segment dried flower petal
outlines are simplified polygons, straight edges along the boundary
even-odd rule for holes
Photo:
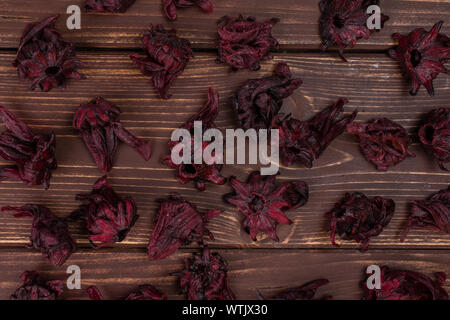
[[[400,125],[386,118],[379,118],[366,123],[352,123],[347,126],[347,131],[348,133],[357,135],[360,141],[360,147],[366,159],[376,165],[377,169],[380,171],[387,171],[390,166],[394,166],[401,162],[408,156],[415,157],[415,154],[408,150],[408,146],[410,143],[410,139],[406,130]]]
[[[234,69],[242,69],[259,70],[261,61],[273,58],[269,54],[270,49],[279,49],[279,43],[272,35],[272,27],[280,20],[275,18],[263,23],[259,22],[253,17],[249,17],[246,19],[241,15],[236,19],[226,16],[222,17],[219,21],[219,27],[218,32],[220,39],[218,43],[218,47],[219,57],[218,61],[226,63]]]
[[[321,13],[320,22],[320,31],[322,39],[322,50],[325,50],[332,46],[337,46],[342,59],[346,61],[343,54],[345,48],[355,46],[357,41],[362,38],[369,39],[371,31],[367,26],[367,22],[370,16],[367,12],[368,7],[374,5],[379,5],[380,0],[321,0],[319,4]],[[390,18],[381,14],[381,27],[384,27],[384,23]]]
[[[111,245],[116,242],[120,242],[124,240],[126,236],[138,218],[137,209],[135,202],[131,197],[118,195],[108,184],[105,175],[95,183],[92,191],[88,194],[78,194],[76,199],[85,202],[80,206],[78,210],[72,213],[72,219],[76,219],[81,218],[86,220],[87,226],[89,233],[89,241],[94,248],[99,248]]]
[[[334,247],[340,247],[335,242],[335,235],[338,234],[344,240],[353,240],[361,243],[361,251],[366,251],[369,246],[369,242],[371,238],[379,235],[392,219],[395,209],[395,204],[393,200],[377,197],[370,199],[361,193],[356,192],[352,194],[347,193],[343,199],[335,205],[334,209],[325,215],[329,221],[328,231],[331,231],[331,241]]]
[[[261,176],[259,172],[254,172],[250,174],[246,183],[240,181],[233,177],[230,178],[230,183],[234,191],[224,196],[224,200],[229,203],[235,205],[240,212],[245,215],[242,225],[245,231],[250,234],[251,238],[255,241],[259,231],[264,231],[272,240],[279,241],[276,231],[276,225],[280,223],[289,225],[293,222],[285,216],[285,212],[290,209],[294,209],[303,206],[308,201],[308,185],[302,181],[286,182],[280,185],[276,185],[276,175],[268,176]]]
[[[416,95],[421,85],[424,85],[430,95],[434,95],[433,80],[437,77],[439,73],[449,73],[444,65],[450,58],[450,39],[445,35],[439,33],[444,21],[439,21],[428,33],[424,28],[419,28],[414,30],[406,36],[396,33],[392,37],[398,41],[398,46],[393,48],[389,52],[390,56],[399,62],[405,77],[407,79],[412,81],[411,95]]]
[[[430,112],[426,117],[424,125],[419,129],[419,137],[421,142],[426,148],[438,161],[439,165],[442,170],[449,171],[446,165],[450,160],[450,108],[439,108],[441,109],[436,109]]]
[[[238,90],[233,99],[233,105],[239,119],[241,128],[246,129],[252,128],[256,130],[269,128],[272,124],[273,119],[277,116],[283,104],[283,100],[291,95],[302,84],[302,80],[298,78],[292,79],[291,71],[286,63],[280,61],[275,68],[275,75],[258,79],[249,80]]]
[[[187,294],[187,300],[235,300],[235,297],[229,285],[227,264],[224,258],[218,253],[210,253],[209,248],[204,248],[202,254],[194,253],[192,257],[184,260],[185,269],[180,274],[180,285],[182,292]]]
[[[301,121],[288,116],[283,119],[278,117],[274,118],[272,128],[281,130],[279,140],[283,162],[290,167],[297,160],[309,168],[313,167],[313,161],[317,160],[331,142],[345,131],[347,125],[355,119],[357,114],[357,109],[350,115],[342,118],[338,120],[337,118],[344,108],[344,104],[348,103],[348,99],[340,98],[334,105],[325,109],[308,121]]]
[[[167,300],[167,294],[161,292],[157,289],[151,285],[140,285],[137,290],[129,294],[124,300]],[[97,287],[93,286],[89,286],[86,291],[88,296],[91,300],[105,300]]]
[[[148,31],[143,35],[143,45],[146,52],[146,57],[141,57],[137,54],[131,54],[130,59],[140,68],[143,75],[152,77],[152,83],[161,98],[168,99],[172,96],[168,93],[168,90],[178,76],[182,74],[189,61],[193,56],[189,40],[177,37],[175,29],[165,30],[162,25],[157,25],[155,29],[151,24]]]
[[[10,297],[11,300],[56,300],[57,297],[61,295],[63,291],[64,285],[63,281],[60,280],[56,280],[44,282],[41,278],[37,271],[26,271],[21,275],[21,279],[23,283]]]
[[[5,125],[6,129],[0,136],[0,155],[4,160],[16,162],[14,167],[0,167],[0,181],[6,179],[17,179],[30,186],[40,185],[44,184],[45,189],[48,189],[50,185],[51,171],[57,169],[57,163],[55,154],[56,148],[55,136],[52,132],[49,136],[33,132],[28,126],[5,108],[0,105],[0,117]]]
[[[123,127],[119,119],[121,111],[117,106],[101,97],[97,97],[88,103],[81,105],[74,115],[73,123],[73,127],[78,131],[99,168],[104,172],[108,172],[112,169],[115,154],[117,150],[119,140],[129,145],[138,151],[145,160],[149,160],[151,153],[150,142],[137,138]]]
[[[43,206],[30,204],[20,207],[13,207],[7,206],[0,209],[3,211],[15,211],[14,217],[32,217],[33,219],[29,247],[40,250],[44,256],[48,258],[53,265],[58,267],[63,265],[65,262],[76,249],[76,244],[69,232],[68,226],[66,221],[56,216],[47,208]]]
[[[177,249],[183,245],[188,245],[193,242],[197,242],[203,246],[203,238],[207,235],[210,239],[214,239],[213,234],[205,227],[209,220],[220,214],[223,210],[210,210],[205,213],[200,213],[194,204],[184,200],[179,194],[172,194],[169,200],[160,200],[160,208],[155,218],[156,224],[147,247],[149,256],[151,260],[156,260],[163,259],[174,253]]]
[[[59,16],[57,15],[45,19],[40,22],[28,24],[25,29],[20,42],[16,58],[12,65],[17,68],[20,81],[28,81],[30,84],[30,89],[34,90],[36,86],[40,87],[42,91],[49,91],[54,87],[65,88],[68,79],[82,79],[85,77],[76,71],[82,64],[76,56],[73,44],[63,41],[59,33],[55,30],[54,26],[55,22]]]
[[[412,209],[412,213],[409,219],[406,227],[401,237],[402,242],[406,238],[407,234],[411,228],[420,228],[450,233],[450,186],[445,191],[445,189],[433,194],[426,200],[418,200],[413,202]]]
[[[222,167],[221,161],[211,159],[207,161],[203,160],[201,164],[187,163],[176,164],[172,160],[171,154],[162,157],[162,162],[168,166],[176,169],[176,178],[181,184],[185,184],[191,181],[195,183],[196,188],[200,191],[204,191],[206,187],[205,182],[211,182],[218,185],[222,185],[226,183],[226,178],[220,174]],[[219,93],[212,88],[209,88],[207,102],[203,108],[182,126],[180,128],[185,129],[190,131],[192,138],[194,135],[194,121],[201,121],[203,133],[210,128],[215,128],[216,126],[214,122],[219,113],[218,109],[219,105]],[[191,159],[193,159],[196,152],[194,140],[193,138],[191,141]],[[169,141],[169,146],[170,150],[174,149],[180,142]],[[203,141],[202,146],[202,153],[211,143]],[[212,156],[221,159],[222,155],[217,155],[213,152]]]
[[[126,10],[136,1],[134,0],[86,0],[85,9],[86,11],[91,12],[122,12],[120,13],[126,12]]]
[[[368,300],[448,300],[448,295],[446,291],[443,287],[446,277],[445,273],[439,272],[434,274],[435,280],[426,275],[418,272],[406,270],[393,270],[386,266],[381,267],[381,289],[368,289],[367,284],[367,280],[362,283],[365,293],[363,299]]]
[[[269,300],[313,300],[315,295],[318,288],[325,285],[329,283],[329,280],[325,279],[318,279],[298,287],[285,290],[277,294]],[[256,292],[260,300],[268,300],[263,297],[259,291]],[[333,297],[330,296],[325,296],[319,300],[329,300]]]
[[[162,0],[164,12],[169,20],[173,21],[177,19],[177,8],[182,8],[191,7],[195,5],[199,7],[205,12],[209,13],[213,12],[213,5],[211,0]]]

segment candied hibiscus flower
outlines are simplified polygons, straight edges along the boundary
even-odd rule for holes
[[[285,290],[273,296],[270,300],[313,300],[315,295],[318,288],[323,286],[329,283],[329,280],[325,279],[318,279],[298,287]],[[256,292],[260,300],[268,300],[263,297],[259,291]],[[333,297],[329,296],[326,296],[320,299],[323,300],[329,300]]]
[[[209,220],[220,214],[223,210],[210,210],[205,213],[200,213],[195,205],[185,200],[178,194],[173,194],[169,200],[160,200],[160,208],[155,218],[156,224],[148,245],[148,253],[151,260],[157,260],[165,258],[174,253],[180,246],[189,244],[193,242],[197,242],[203,245],[203,239],[205,235],[211,239],[215,239],[206,226]]]
[[[25,29],[19,44],[16,58],[12,65],[17,68],[20,81],[28,81],[31,89],[35,89],[37,85],[45,92],[50,90],[54,87],[65,88],[68,79],[81,79],[85,77],[76,71],[82,64],[76,56],[73,44],[63,41],[59,33],[55,30],[54,26],[55,22],[59,16],[57,15],[45,19],[40,22],[28,24]]]
[[[213,4],[211,0],[162,0],[164,12],[169,20],[173,21],[177,19],[177,8],[182,8],[191,7],[196,5],[206,12],[209,13],[213,12]]]
[[[379,118],[366,123],[352,123],[347,126],[347,132],[358,136],[360,143],[360,147],[367,161],[371,162],[376,166],[379,171],[387,171],[390,166],[394,166],[400,163],[408,156],[415,157],[415,154],[408,150],[408,146],[410,143],[410,139],[406,130],[400,125],[386,118]]]
[[[143,75],[152,77],[152,82],[155,89],[161,98],[168,99],[172,96],[168,93],[170,87],[178,76],[182,74],[189,61],[193,56],[189,40],[177,37],[175,29],[165,30],[162,25],[158,25],[154,28],[151,24],[148,30],[143,37],[143,45],[146,52],[146,57],[142,57],[137,54],[131,54],[130,59],[140,68]]]
[[[89,233],[89,241],[94,248],[99,248],[111,245],[116,242],[120,242],[124,240],[126,236],[135,223],[138,218],[137,209],[135,202],[130,196],[119,196],[108,184],[105,175],[95,183],[92,191],[88,194],[78,194],[76,199],[84,202],[84,204],[80,205],[79,209],[72,213],[72,219],[82,219],[86,220],[87,226]]]
[[[450,160],[450,108],[439,108],[441,109],[436,109],[430,112],[426,117],[424,125],[419,129],[419,137],[421,142],[426,148],[438,161],[439,166],[442,170],[449,171],[446,165]]]
[[[183,293],[187,294],[187,300],[235,300],[235,297],[229,285],[228,272],[227,264],[224,258],[218,253],[210,253],[209,248],[204,248],[202,254],[194,253],[193,256],[184,260],[184,269],[180,274],[180,286]]]
[[[120,115],[121,111],[117,106],[101,97],[97,97],[88,103],[81,105],[74,115],[73,123],[73,127],[78,131],[99,168],[104,172],[109,172],[113,166],[113,162],[117,149],[119,140],[129,145],[138,151],[145,160],[149,160],[151,153],[150,143],[142,139],[136,137],[124,128],[120,122]]]
[[[412,82],[412,88],[410,92],[411,95],[416,95],[421,85],[424,85],[430,95],[434,95],[433,80],[437,77],[439,73],[449,73],[444,65],[450,58],[450,39],[445,35],[439,33],[444,21],[439,21],[428,33],[424,28],[419,28],[414,30],[406,36],[396,33],[392,37],[398,41],[398,46],[389,51],[390,56],[399,62],[405,77]]]
[[[167,294],[161,292],[157,289],[151,285],[140,285],[137,290],[129,294],[124,300],[167,300]],[[86,291],[88,296],[92,300],[105,300],[97,287],[91,285]]]
[[[223,160],[218,161],[217,158],[222,159],[223,155],[217,155],[213,153],[213,159],[204,159],[201,164],[189,163],[183,163],[177,164],[172,161],[171,155],[162,156],[162,162],[167,165],[176,169],[176,178],[181,184],[185,184],[191,181],[195,183],[196,188],[200,191],[204,191],[206,187],[205,183],[208,181],[218,185],[222,185],[226,183],[226,178],[221,175],[220,172],[223,166],[222,164]],[[211,87],[208,92],[208,99],[206,104],[198,113],[193,116],[182,126],[180,128],[190,131],[191,136],[194,137],[194,121],[201,121],[203,133],[210,128],[217,128],[214,122],[219,113],[218,109],[219,105],[219,97],[218,92]],[[196,152],[194,140],[192,137],[191,142],[191,157],[192,163]],[[169,147],[171,152],[180,142],[169,141]],[[203,141],[202,146],[202,153],[211,143]]]
[[[274,18],[264,23],[258,22],[253,16],[246,19],[241,15],[236,19],[226,16],[219,20],[219,27],[218,31],[219,37],[218,47],[219,57],[218,61],[226,63],[234,69],[241,69],[260,70],[260,61],[272,58],[269,54],[270,49],[279,49],[279,43],[272,35],[272,28],[279,20]]]
[[[0,167],[0,181],[6,179],[17,179],[30,186],[41,185],[43,184],[46,190],[50,187],[51,172],[57,168],[57,163],[55,154],[56,150],[55,134],[46,135],[34,132],[23,122],[5,108],[0,105],[0,117],[5,125],[6,130],[0,134],[0,155],[4,160],[15,162],[15,167]]]
[[[348,99],[340,98],[334,105],[325,109],[308,121],[301,121],[288,116],[283,119],[279,117],[275,117],[271,128],[280,130],[279,142],[283,161],[286,165],[290,166],[297,160],[310,169],[313,165],[313,161],[318,159],[331,142],[345,131],[347,125],[355,119],[357,114],[356,110],[350,115],[344,117],[338,120],[337,118],[344,108],[344,104],[348,103]]]
[[[58,267],[63,265],[65,262],[76,249],[76,244],[69,232],[67,221],[56,216],[47,208],[43,206],[30,204],[20,207],[13,207],[7,206],[0,209],[3,211],[15,211],[14,217],[32,217],[33,219],[29,247],[41,251],[44,256],[48,258],[53,265]]]
[[[126,11],[135,1],[136,0],[86,0],[85,9],[86,11],[101,12],[120,12],[122,13]]]
[[[445,283],[446,277],[445,273],[439,272],[434,274],[435,280],[426,275],[418,272],[406,270],[393,270],[386,266],[381,267],[381,289],[368,289],[367,284],[367,280],[362,283],[365,293],[363,299],[366,300],[448,300],[448,295],[446,291],[443,287]]]
[[[343,240],[352,240],[361,243],[361,251],[366,251],[369,246],[369,242],[371,238],[379,235],[392,219],[395,209],[395,204],[393,200],[380,197],[376,197],[371,199],[360,193],[356,192],[352,194],[347,193],[343,199],[335,205],[334,209],[325,215],[329,221],[328,231],[331,231],[331,241],[334,247],[340,247],[335,241],[335,235],[338,234]]]
[[[345,47],[354,47],[358,40],[362,38],[367,39],[370,37],[371,31],[367,26],[367,22],[371,14],[366,13],[368,7],[372,5],[379,5],[380,0],[321,0],[319,5],[321,13],[320,22],[320,31],[322,39],[322,51],[332,46],[338,46],[339,54],[345,62],[346,60],[343,55]],[[390,18],[381,14],[381,27],[384,27],[384,23]]]
[[[406,227],[402,235],[401,240],[403,241],[406,237],[410,229],[415,228],[420,228],[450,233],[450,185],[446,190],[442,190],[432,195],[426,200],[418,200],[413,202],[412,209],[412,213],[409,219]]]
[[[64,285],[63,281],[59,280],[47,281],[43,281],[37,271],[26,271],[21,275],[21,279],[23,283],[10,297],[11,300],[54,300],[63,293]]]
[[[244,230],[250,234],[251,238],[255,241],[259,231],[264,231],[272,240],[279,241],[276,231],[276,225],[279,223],[291,225],[292,221],[286,217],[285,212],[290,209],[294,209],[303,206],[308,201],[308,185],[302,181],[286,182],[279,185],[276,184],[276,175],[268,176],[263,176],[258,172],[254,172],[250,174],[246,183],[240,181],[233,177],[230,178],[230,183],[234,191],[224,196],[225,201],[236,206],[245,217],[242,223]]]
[[[293,92],[301,86],[302,80],[298,78],[293,78],[287,63],[281,62],[275,66],[275,75],[258,79],[248,80],[237,92],[234,97],[232,102],[240,123],[241,128],[246,129],[252,128],[256,130],[270,128],[274,117],[277,116],[283,104],[283,100],[293,94]]]

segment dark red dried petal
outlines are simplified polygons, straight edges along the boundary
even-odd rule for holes
[[[0,167],[0,180],[11,179],[21,180],[24,183],[30,186],[40,185],[44,185],[45,189],[49,189],[52,172],[57,168],[57,163],[55,154],[56,150],[56,145],[55,136],[52,132],[49,136],[33,132],[28,126],[5,108],[0,105],[0,117],[6,127],[6,131],[2,132],[0,136],[0,156],[4,159],[15,163],[15,167]]]
[[[394,166],[400,163],[408,156],[415,157],[415,154],[408,150],[410,139],[406,130],[400,125],[386,118],[379,118],[366,123],[352,123],[347,126],[347,132],[358,136],[361,150],[367,161],[371,162],[376,166],[379,171],[387,171],[390,166]]]
[[[362,283],[365,293],[363,297],[364,300],[448,300],[448,295],[444,287],[446,277],[445,273],[439,272],[434,274],[435,280],[426,275],[418,272],[407,270],[393,270],[386,266],[381,267],[381,289],[368,289],[367,284],[367,280]]]
[[[189,61],[193,56],[190,43],[187,39],[179,38],[176,34],[176,29],[167,30],[161,25],[157,25],[155,29],[151,24],[148,30],[144,35],[142,40],[144,48],[146,52],[146,57],[142,57],[137,54],[131,54],[130,58],[136,65],[140,67],[142,74],[146,76],[152,77],[152,82],[155,89],[161,98],[167,99],[171,96],[168,92],[170,87],[178,76],[182,74]]]
[[[124,300],[167,300],[167,294],[161,292],[157,289],[151,285],[140,285],[137,290],[129,294]],[[91,300],[105,300],[102,295],[98,288],[94,286],[91,286],[87,288],[86,292],[88,296]]]
[[[209,13],[213,12],[213,5],[211,0],[162,0],[163,8],[166,15],[169,20],[173,21],[177,19],[177,8],[182,8],[191,7],[195,5],[199,6],[203,11]]]
[[[78,194],[76,199],[84,202],[77,211],[72,213],[72,219],[76,219],[81,218],[86,220],[87,226],[89,233],[89,241],[94,248],[99,248],[123,241],[128,233],[135,223],[138,218],[137,209],[135,202],[131,197],[118,195],[108,184],[105,175],[95,183],[92,191],[88,194]]]
[[[245,215],[242,225],[245,231],[250,234],[251,238],[255,241],[259,231],[265,232],[272,240],[279,241],[276,231],[277,223],[290,224],[293,222],[286,217],[285,212],[290,209],[297,208],[305,204],[308,199],[308,186],[305,182],[297,181],[284,183],[279,186],[276,183],[276,175],[270,176],[261,176],[259,172],[254,172],[250,174],[246,183],[240,181],[233,177],[230,178],[230,183],[234,191],[224,196],[224,200],[229,203],[235,205],[240,212]]]
[[[85,9],[86,11],[91,12],[122,12],[120,13],[126,12],[129,7],[136,1],[134,0],[86,0]]]
[[[322,40],[322,51],[332,46],[337,46],[339,51],[339,55],[346,61],[343,54],[345,48],[355,46],[357,41],[362,38],[368,39],[372,31],[367,26],[367,22],[370,16],[367,12],[367,8],[372,5],[379,5],[380,0],[321,0],[319,4],[321,13],[320,22],[320,29]],[[389,17],[382,14],[381,18],[382,28]]]
[[[293,78],[287,63],[281,62],[275,66],[275,75],[258,79],[249,80],[238,90],[233,99],[233,105],[239,119],[241,128],[246,129],[252,128],[256,130],[269,128],[272,124],[273,119],[277,116],[283,104],[283,100],[291,95],[302,84],[302,80],[298,78]]]
[[[125,129],[120,122],[120,110],[117,106],[101,97],[97,97],[88,103],[81,105],[74,115],[73,126],[79,133],[99,168],[104,172],[108,172],[112,169],[115,155],[117,150],[119,140],[129,145],[138,151],[145,160],[149,160],[151,153],[150,142],[136,137]]]
[[[241,14],[235,19],[227,16],[223,17],[219,20],[219,26],[218,33],[219,37],[218,48],[219,57],[218,61],[229,64],[234,69],[241,69],[260,70],[260,61],[271,59],[270,52],[271,49],[279,49],[279,43],[272,35],[272,28],[279,20],[275,18],[263,23],[259,22],[253,17],[248,17],[246,20]]]
[[[329,280],[325,279],[318,279],[298,287],[285,290],[273,296],[270,300],[313,300],[315,295],[318,288],[325,285],[329,283]],[[258,291],[257,294],[261,300],[267,300]],[[320,299],[323,300],[329,300],[333,297],[329,296],[326,296]]]
[[[64,285],[63,281],[60,280],[56,280],[44,282],[41,278],[37,271],[26,271],[21,275],[21,279],[23,283],[10,297],[11,300],[56,300],[57,297],[61,295],[63,291]]]
[[[76,71],[82,64],[76,56],[74,47],[72,43],[65,42],[57,31],[55,30],[54,25],[59,16],[57,15],[45,19],[40,22],[28,24],[25,29],[20,42],[16,58],[12,65],[17,68],[20,81],[28,81],[32,90],[39,86],[42,91],[49,91],[54,87],[65,88],[68,79],[82,79],[85,77]]]
[[[439,73],[449,73],[444,65],[450,58],[450,40],[446,35],[439,33],[443,23],[443,20],[434,25],[432,29],[428,32],[424,28],[419,28],[414,30],[406,36],[396,33],[392,37],[398,41],[398,46],[393,48],[389,52],[390,56],[399,62],[405,77],[407,79],[412,81],[411,95],[416,95],[421,85],[424,85],[430,95],[434,95],[433,80],[437,77]]]
[[[328,231],[331,231],[331,241],[334,247],[340,247],[335,241],[335,235],[337,234],[344,240],[352,240],[361,243],[361,251],[366,251],[369,246],[369,242],[371,238],[379,235],[392,219],[395,209],[395,204],[393,200],[380,197],[376,197],[371,199],[360,193],[356,192],[352,194],[347,193],[343,199],[335,205],[334,209],[327,213],[326,216],[329,221]]]
[[[203,239],[206,235],[211,239],[215,239],[206,226],[209,220],[220,214],[223,210],[210,210],[205,213],[200,213],[194,204],[184,200],[179,194],[172,194],[169,200],[160,200],[160,207],[155,219],[156,224],[147,247],[149,256],[151,260],[163,259],[171,255],[182,245],[188,245],[193,242],[197,242],[203,246]]]

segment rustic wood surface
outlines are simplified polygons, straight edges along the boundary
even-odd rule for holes
[[[412,149],[417,154],[385,173],[378,172],[362,156],[355,138],[346,134],[335,140],[311,170],[298,165],[281,169],[280,181],[302,179],[310,185],[310,199],[305,206],[287,213],[295,224],[278,226],[279,244],[263,236],[255,243],[240,228],[241,214],[221,200],[222,195],[230,191],[230,187],[207,184],[207,192],[198,192],[191,184],[181,185],[176,182],[172,170],[159,163],[159,158],[168,151],[167,142],[171,133],[204,104],[208,87],[212,86],[220,92],[220,113],[217,124],[221,129],[237,127],[236,119],[230,104],[231,96],[245,80],[271,74],[276,62],[287,61],[294,75],[305,82],[284,104],[283,111],[305,120],[343,96],[349,99],[346,112],[359,109],[358,122],[378,117],[387,117],[402,124],[414,137],[421,118],[426,112],[438,107],[448,107],[450,95],[450,77],[441,74],[435,82],[436,96],[430,98],[422,88],[416,97],[408,96],[409,84],[403,80],[397,64],[381,52],[393,45],[392,32],[406,33],[416,27],[430,28],[437,20],[444,20],[444,32],[450,33],[450,1],[382,1],[383,12],[391,17],[384,30],[361,42],[347,55],[348,63],[343,63],[334,52],[320,53],[317,49],[320,44],[317,21],[319,14],[316,0],[283,0],[275,1],[249,0],[215,0],[216,11],[208,16],[195,9],[180,10],[178,22],[170,23],[162,16],[159,0],[137,0],[126,14],[83,14],[81,31],[68,31],[65,27],[65,9],[78,1],[55,0],[49,5],[44,0],[0,0],[0,104],[14,112],[35,130],[56,132],[58,168],[54,173],[50,190],[46,191],[39,187],[27,187],[16,181],[0,182],[0,205],[43,204],[60,216],[66,216],[78,206],[74,194],[90,191],[92,185],[102,174],[96,167],[81,140],[71,128],[72,115],[80,104],[100,95],[118,105],[123,111],[121,120],[129,130],[152,141],[153,155],[147,163],[127,145],[120,146],[115,167],[109,175],[111,183],[119,193],[132,195],[138,204],[140,218],[126,239],[114,248],[95,251],[90,249],[82,225],[72,225],[72,231],[82,250],[72,257],[67,264],[78,264],[82,269],[83,288],[93,284],[99,285],[107,298],[120,298],[139,284],[151,282],[167,292],[171,298],[178,298],[175,278],[167,274],[180,269],[182,260],[195,246],[182,250],[165,261],[149,262],[144,250],[152,230],[157,199],[166,197],[170,192],[178,192],[204,210],[220,208],[225,211],[208,224],[216,239],[208,244],[229,260],[232,286],[239,298],[255,299],[255,288],[267,294],[294,284],[300,284],[319,277],[329,278],[332,283],[318,292],[344,299],[357,299],[362,295],[358,285],[367,264],[386,264],[429,273],[443,271],[450,275],[450,235],[413,229],[404,243],[399,242],[399,235],[408,217],[411,201],[422,198],[449,185],[449,174],[442,171],[414,138]],[[16,71],[11,65],[24,25],[55,13],[62,14],[57,26],[66,39],[76,42],[79,58],[86,64],[80,71],[86,75],[86,80],[69,82],[67,90],[54,89],[50,92],[31,91],[17,79]],[[279,52],[257,72],[231,72],[228,66],[215,63],[215,21],[223,15],[235,15],[239,13],[263,18],[280,17],[282,22],[274,28],[274,34],[287,52]],[[195,49],[195,57],[171,89],[172,98],[167,101],[158,98],[149,82],[130,61],[128,53],[139,51],[140,35],[149,23],[162,23],[176,27],[182,36],[190,39]],[[344,249],[332,249],[324,215],[345,193],[359,190],[370,196],[391,197],[398,205],[393,220],[380,236],[373,239],[368,253],[359,253],[359,244],[339,241]],[[34,268],[51,277],[65,278],[65,268],[55,269],[38,253],[23,248],[28,242],[31,220],[12,218],[11,213],[2,213],[0,219],[0,299],[5,299],[18,285],[21,271]],[[224,166],[223,174],[243,179],[259,166]],[[65,293],[65,298],[84,298],[82,290]]]

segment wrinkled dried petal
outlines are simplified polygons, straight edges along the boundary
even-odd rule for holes
[[[26,271],[21,275],[21,279],[23,283],[10,297],[11,300],[54,300],[63,293],[64,283],[60,280],[47,281],[43,281],[37,271]]]
[[[369,242],[371,238],[379,235],[392,219],[395,209],[395,204],[393,200],[380,197],[376,197],[371,199],[360,193],[356,192],[352,194],[347,193],[343,199],[335,205],[334,209],[327,213],[326,216],[329,221],[328,231],[331,231],[331,241],[334,247],[340,247],[335,241],[335,234],[339,235],[344,240],[352,240],[361,243],[361,251],[366,251],[369,246]]]
[[[246,19],[241,15],[236,19],[226,16],[220,19],[218,33],[219,37],[218,48],[219,57],[218,61],[228,64],[234,69],[242,69],[259,70],[261,61],[273,58],[269,55],[271,49],[279,49],[279,43],[272,35],[272,28],[279,20],[275,18],[263,23],[259,22],[253,17],[249,17]]]
[[[381,267],[381,289],[368,289],[367,284],[367,280],[362,283],[365,293],[363,297],[364,300],[448,300],[448,295],[446,291],[443,287],[445,283],[446,277],[445,273],[439,272],[434,274],[435,280],[426,275],[418,272],[406,270],[393,270],[386,266]]]
[[[450,160],[450,108],[440,108],[432,111],[428,114],[423,125],[419,131],[419,137],[421,142],[425,147],[437,160],[439,165],[442,170],[449,171],[446,165]]]
[[[108,172],[112,169],[115,155],[117,150],[119,140],[133,147],[145,160],[149,160],[151,153],[150,142],[136,137],[125,129],[120,122],[120,110],[117,106],[101,97],[97,97],[88,103],[81,105],[74,115],[73,126],[79,133],[99,168],[104,172]]]
[[[169,199],[160,201],[160,208],[155,218],[156,224],[147,247],[149,256],[151,260],[156,260],[163,259],[171,255],[182,245],[188,245],[193,242],[197,242],[202,246],[205,235],[211,239],[215,239],[206,226],[209,220],[220,214],[223,210],[210,210],[205,213],[200,213],[195,205],[185,200],[178,194],[173,194]]]
[[[126,12],[126,10],[136,1],[134,0],[86,0],[85,9],[86,11],[91,12],[122,12],[120,13]]]
[[[406,130],[400,125],[386,118],[381,118],[365,123],[352,123],[347,126],[347,132],[358,136],[360,143],[360,147],[367,161],[371,162],[376,166],[379,171],[387,171],[390,166],[394,166],[400,163],[408,156],[415,157],[415,154],[408,150],[408,146],[410,143],[410,139]]]
[[[449,73],[444,65],[450,58],[450,39],[445,35],[439,33],[443,23],[443,20],[434,25],[432,29],[428,32],[424,28],[419,28],[414,30],[406,36],[396,33],[392,37],[398,41],[398,46],[391,49],[389,53],[392,58],[398,61],[406,79],[412,81],[411,95],[416,95],[421,85],[424,85],[430,95],[434,95],[433,80],[437,77],[439,73]]]
[[[230,183],[234,191],[224,196],[224,200],[229,203],[234,205],[245,217],[242,223],[244,229],[251,237],[255,242],[258,232],[265,232],[272,240],[279,241],[276,231],[276,227],[278,223],[291,225],[292,221],[286,217],[285,213],[287,210],[297,208],[306,204],[308,197],[308,185],[301,181],[287,182],[280,185],[276,185],[276,175],[268,176],[261,176],[259,172],[254,172],[250,174],[246,183],[240,181],[233,177],[230,178]]]
[[[131,197],[118,195],[108,184],[105,175],[95,183],[92,191],[88,194],[78,194],[76,199],[84,202],[77,211],[72,213],[72,219],[82,219],[86,220],[87,228],[89,232],[89,241],[94,248],[99,248],[112,245],[114,243],[123,241],[128,233],[135,223],[138,218],[137,209],[135,202]]]
[[[29,186],[44,185],[45,189],[49,189],[52,172],[57,168],[55,135],[52,132],[49,136],[33,132],[28,126],[5,108],[0,105],[0,117],[6,127],[6,131],[2,132],[0,136],[0,156],[4,159],[15,163],[15,167],[0,167],[0,180],[11,179],[20,180]]]
[[[318,288],[325,285],[329,283],[329,280],[325,279],[318,279],[298,287],[285,290],[273,296],[270,300],[313,300],[315,295]],[[324,296],[319,300],[329,300],[333,297],[329,296]],[[268,300],[263,297],[259,291],[257,291],[258,297],[262,300]]]
[[[167,30],[161,25],[157,25],[155,29],[151,24],[148,31],[144,35],[142,40],[146,56],[142,57],[137,54],[131,54],[130,58],[136,65],[140,67],[142,74],[146,76],[152,77],[152,82],[155,89],[161,98],[165,99],[169,99],[171,95],[167,92],[178,76],[183,72],[189,61],[193,56],[190,43],[187,39],[179,38],[176,34],[176,29]]]
[[[167,300],[167,294],[161,292],[157,289],[151,285],[140,285],[137,290],[129,294],[124,300]],[[98,288],[94,286],[89,286],[86,290],[88,297],[92,300],[105,300],[102,295]]]
[[[406,237],[410,229],[415,228],[419,228],[450,233],[450,186],[445,191],[445,189],[433,194],[426,200],[418,200],[413,202],[412,209],[412,213],[409,219],[406,227],[402,235],[401,240],[403,241]]]
[[[343,112],[344,106],[349,101],[344,98],[340,98],[334,105],[327,108],[319,113],[311,119],[307,121],[301,121],[288,116],[283,119],[276,117],[273,122],[272,128],[280,130],[279,142],[283,161],[288,167],[297,161],[309,168],[313,167],[313,162],[318,159],[331,142],[345,131],[347,125],[355,119],[357,114],[357,109],[350,115],[337,119],[339,115]]]
[[[320,22],[320,31],[322,39],[322,50],[325,50],[332,46],[338,46],[339,54],[345,62],[346,60],[343,55],[345,47],[354,47],[360,38],[369,39],[371,31],[367,26],[367,22],[371,14],[367,14],[367,7],[374,5],[379,5],[380,0],[321,0],[319,4],[321,13]],[[381,27],[384,27],[384,23],[390,18],[381,14]]]
[[[16,58],[12,65],[17,68],[19,79],[23,82],[29,82],[30,89],[34,90],[38,85],[42,91],[49,91],[54,87],[65,88],[68,79],[82,79],[85,77],[76,71],[82,64],[76,56],[73,44],[63,41],[59,33],[55,30],[54,25],[59,16],[57,15],[45,19],[40,22],[27,24],[19,44]]]
[[[199,7],[205,12],[209,13],[213,12],[213,4],[211,0],[162,0],[164,12],[169,20],[173,21],[177,19],[177,8],[182,8],[191,7],[195,5]]]
[[[246,129],[252,128],[256,130],[269,128],[272,124],[273,119],[277,116],[283,104],[283,99],[291,96],[296,89],[302,84],[302,80],[298,78],[293,78],[287,63],[281,62],[275,66],[275,75],[258,79],[249,80],[238,90],[233,99],[233,105],[239,119],[241,128]]]

